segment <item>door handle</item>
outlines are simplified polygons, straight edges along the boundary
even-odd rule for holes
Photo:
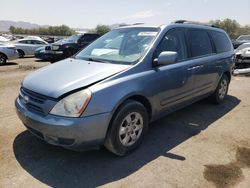
[[[205,67],[202,65],[196,65],[198,66],[193,66],[188,68],[187,70],[190,71],[201,68]]]
[[[186,70],[191,71],[199,68],[201,66],[192,66],[194,67],[190,67]]]

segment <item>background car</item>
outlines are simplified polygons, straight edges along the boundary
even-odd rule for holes
[[[250,41],[249,43],[245,43],[241,45],[235,50],[236,56],[235,69],[248,68],[250,68]]]
[[[64,59],[73,55],[82,49],[95,40],[101,36],[99,34],[85,33],[86,34],[78,35],[73,35],[68,38],[65,39],[48,46],[45,47],[45,51],[50,54],[50,61],[53,62]]]
[[[243,35],[239,36],[236,40],[236,41],[243,42],[250,42],[250,35]]]
[[[42,47],[36,49],[35,52],[35,57],[41,60],[48,61],[54,58],[52,57],[54,56],[52,51],[50,50],[45,50],[46,46],[42,46]],[[59,44],[64,40],[66,39],[62,39],[52,44]],[[51,47],[51,44],[50,45]]]
[[[233,48],[236,49],[241,45],[245,43],[242,41],[232,40]]]
[[[48,44],[47,42],[43,40],[38,38],[29,37],[27,38],[22,39],[15,41],[13,41],[14,46],[15,45],[18,52],[20,58],[24,57],[26,55],[33,55],[35,54],[35,50],[40,47],[44,46]]]
[[[18,57],[18,52],[16,50],[15,46],[10,44],[0,43],[0,65],[5,64],[7,60],[11,60],[19,58]]]
[[[0,36],[0,42],[8,42],[10,40],[2,36]]]

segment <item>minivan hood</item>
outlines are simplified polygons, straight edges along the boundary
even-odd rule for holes
[[[70,91],[87,86],[94,83],[104,79],[124,70],[130,67],[131,65],[110,64],[106,63],[95,62],[68,58],[68,59],[63,60],[54,64],[47,66],[36,71],[27,76],[23,81],[22,86],[25,88],[37,93],[54,98],[57,98],[62,95]]]

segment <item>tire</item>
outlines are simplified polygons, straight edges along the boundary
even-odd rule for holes
[[[23,50],[18,49],[17,52],[18,50],[18,54],[19,58],[23,58],[25,54]]]
[[[215,91],[210,97],[211,101],[215,104],[220,104],[224,101],[226,97],[228,92],[229,80],[228,76],[224,74],[219,82],[219,83]]]
[[[104,146],[110,151],[115,154],[119,156],[124,156],[128,154],[138,147],[141,143],[146,132],[148,128],[148,115],[147,111],[144,106],[140,103],[132,100],[128,100],[128,101],[119,107],[117,111],[112,118],[110,126],[106,136],[105,142]]]
[[[6,64],[7,60],[7,58],[4,54],[0,53],[0,65]]]

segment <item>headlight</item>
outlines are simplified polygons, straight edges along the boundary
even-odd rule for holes
[[[60,46],[52,46],[52,50],[58,50]]]
[[[50,114],[61,116],[72,117],[79,117],[83,112],[87,106],[91,97],[91,93],[90,90],[86,89],[72,94],[64,98],[57,103],[50,112]]]

